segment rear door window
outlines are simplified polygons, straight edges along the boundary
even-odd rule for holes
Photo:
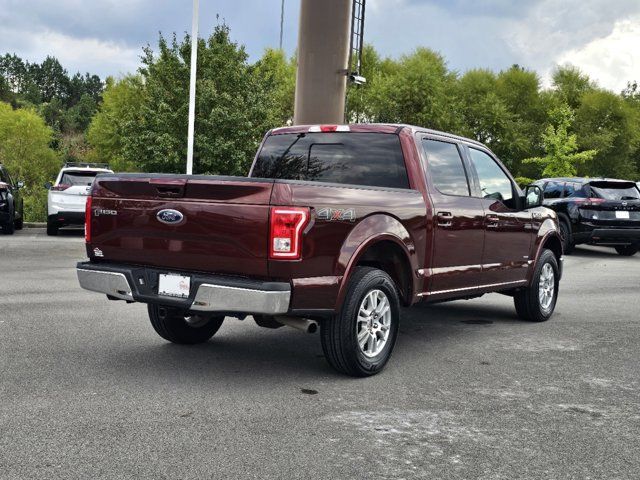
[[[377,133],[352,133],[338,132],[336,133],[310,133],[273,135],[267,138],[258,156],[251,174],[252,177],[310,181],[392,188],[409,188],[409,183],[400,142],[398,135]]]
[[[462,196],[470,196],[470,192],[468,179],[459,150],[456,144],[435,140],[423,139],[423,145],[427,158],[427,166],[433,183],[439,192],[447,195]]]
[[[559,199],[563,197],[564,183],[562,182],[556,182],[550,181],[545,185],[544,192],[544,199]]]

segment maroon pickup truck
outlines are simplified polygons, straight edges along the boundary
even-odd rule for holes
[[[148,174],[110,174],[98,176],[87,203],[86,244],[89,261],[77,264],[77,272],[81,287],[106,294],[109,299],[147,303],[152,327],[167,341],[186,344],[205,342],[217,332],[225,317],[253,317],[258,325],[271,328],[287,325],[311,332],[320,326],[322,347],[329,363],[339,371],[359,377],[378,373],[389,359],[397,337],[401,306],[475,297],[496,291],[513,297],[518,315],[528,321],[545,321],[553,315],[562,271],[562,249],[556,213],[542,206],[541,188],[530,185],[523,194],[505,167],[486,147],[475,141],[428,129],[401,125],[335,125],[279,128],[267,133],[247,178]]]

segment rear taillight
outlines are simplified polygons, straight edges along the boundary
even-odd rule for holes
[[[272,207],[270,213],[270,258],[296,260],[301,258],[302,235],[304,229],[308,223],[310,218],[310,213],[308,208],[287,207]]]
[[[606,201],[606,199],[600,198],[584,198],[586,199],[581,199],[576,203],[579,203],[581,207],[587,207],[589,206],[601,204]]]
[[[71,187],[71,185],[67,184],[58,184],[60,185],[52,186],[51,189],[53,191],[63,191]]]
[[[86,201],[85,216],[85,242],[90,244],[91,240],[91,228],[92,206],[92,196],[88,196]]]

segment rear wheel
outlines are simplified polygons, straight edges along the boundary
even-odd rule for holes
[[[575,245],[572,239],[571,229],[569,225],[566,221],[562,220],[560,222],[560,235],[562,240],[563,252],[565,254],[571,254],[573,250]]]
[[[58,225],[53,223],[54,222],[47,222],[47,235],[51,236],[55,236],[58,235],[58,229],[59,229]]]
[[[552,251],[545,249],[541,254],[534,271],[533,279],[530,286],[515,293],[514,300],[516,310],[519,317],[525,320],[537,322],[542,322],[548,320],[552,315],[556,305],[559,287],[559,270],[557,260]]]
[[[173,343],[182,344],[195,344],[207,342],[218,331],[224,320],[224,316],[206,315],[190,315],[186,312],[176,309],[149,304],[148,307],[148,312],[151,323],[155,331],[163,338]]]
[[[24,217],[20,217],[20,219],[16,220],[14,224],[16,230],[19,230],[23,229],[23,223],[24,225],[23,218]]]
[[[6,235],[10,235],[14,233],[15,229],[15,226],[14,221],[9,221],[9,222],[3,225],[2,226],[2,233]]]
[[[339,313],[333,318],[324,321],[322,325],[321,337],[324,354],[331,366],[340,372],[351,376],[362,377],[373,375],[381,371],[389,360],[397,337],[400,313],[397,289],[391,278],[383,271],[368,267],[358,267],[350,278],[344,303]]]
[[[636,254],[640,249],[639,245],[626,245],[624,246],[616,246],[615,249],[618,254],[622,256],[632,256]]]

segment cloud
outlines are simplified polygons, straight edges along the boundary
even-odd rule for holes
[[[600,85],[614,91],[620,91],[626,87],[628,81],[635,80],[640,80],[640,16],[634,18],[619,21],[615,23],[613,30],[609,35],[594,40],[580,47],[565,52],[556,60],[560,64],[569,63],[578,67],[592,78],[596,79]]]

